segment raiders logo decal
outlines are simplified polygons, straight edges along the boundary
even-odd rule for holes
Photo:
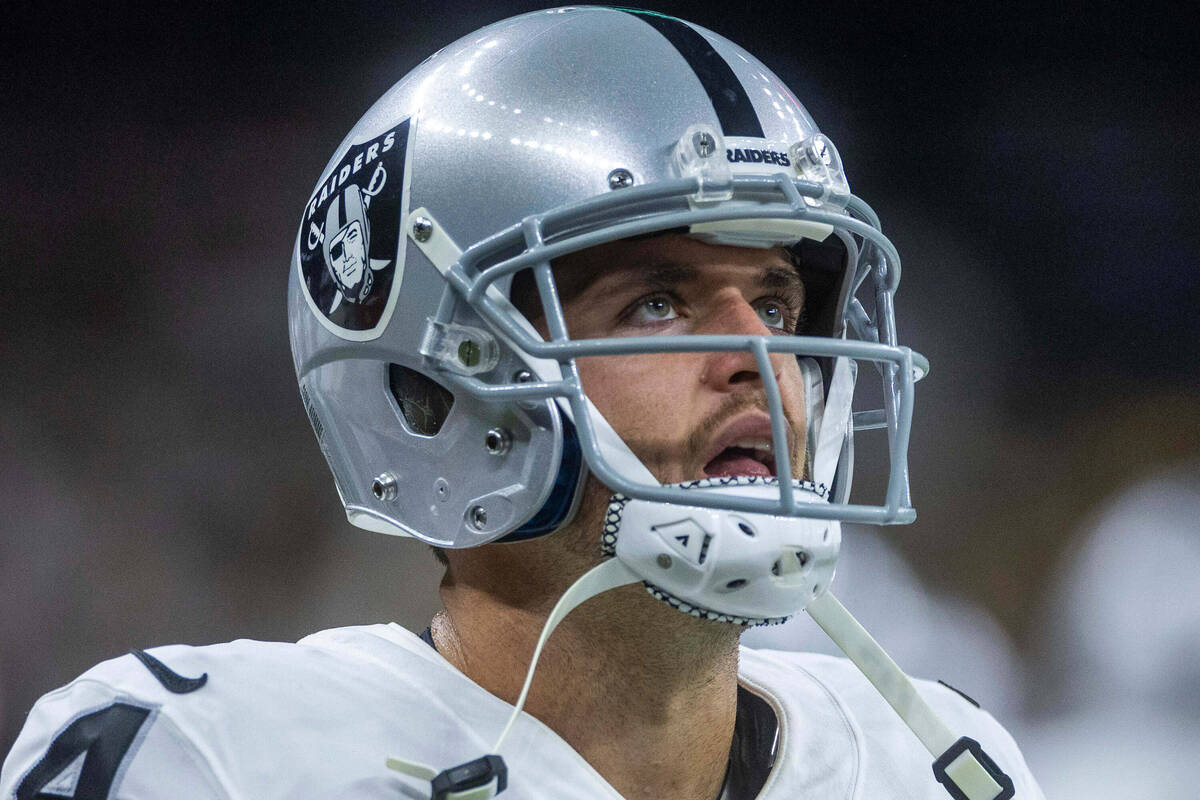
[[[793,163],[788,151],[790,145],[783,141],[749,137],[735,137],[725,136],[725,156],[732,172],[736,174],[757,174],[782,172],[791,175]]]
[[[396,262],[404,256],[398,245],[409,120],[380,136],[352,147],[311,197],[302,217],[299,244],[301,274],[311,309],[324,319],[327,328],[345,338],[360,340],[372,338],[387,320],[393,286],[398,284],[403,265]]]

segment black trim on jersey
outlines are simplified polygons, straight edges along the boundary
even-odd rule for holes
[[[437,651],[436,645],[433,639],[431,631],[431,626],[427,626],[419,635],[420,638],[436,651]]]
[[[134,650],[129,653],[137,658],[166,689],[173,693],[180,694],[190,693],[203,687],[207,682],[208,674],[204,673],[197,678],[187,678],[176,673],[160,661],[142,650]]]
[[[63,800],[63,795],[46,793],[41,790],[50,784],[82,754],[84,759],[70,799],[75,800],[108,800],[118,774],[132,744],[151,713],[151,709],[118,702],[97,711],[83,715],[72,722],[56,736],[44,756],[22,779],[13,796],[17,800]]]
[[[637,17],[659,31],[677,50],[693,70],[711,100],[724,136],[764,137],[764,131],[748,94],[730,66],[702,35],[684,21],[655,13],[630,9],[619,9]]]
[[[751,691],[739,685],[737,692],[737,711],[723,798],[730,800],[747,800],[758,797],[774,765],[778,740],[779,723],[774,710],[768,702]]]
[[[981,708],[980,704],[974,699],[962,691],[939,679],[937,683],[956,693],[976,708]]]

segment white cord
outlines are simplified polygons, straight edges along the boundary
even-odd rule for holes
[[[577,580],[560,598],[544,625],[528,669],[523,688],[507,723],[491,752],[499,754],[502,744],[520,715],[530,689],[535,670],[543,648],[550,635],[561,621],[573,610],[588,599],[616,587],[639,582],[643,580],[616,558],[610,558],[590,570]]]

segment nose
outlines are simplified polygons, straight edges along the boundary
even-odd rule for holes
[[[758,364],[752,352],[748,348],[743,350],[706,353],[700,382],[719,392],[732,392],[747,388],[761,388],[762,380]],[[732,335],[765,336],[772,335],[755,310],[738,291],[723,297],[709,323],[698,333]],[[783,359],[789,357],[785,354],[771,354],[771,361],[776,380],[780,379]]]

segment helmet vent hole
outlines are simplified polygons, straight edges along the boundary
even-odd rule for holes
[[[738,525],[739,529],[746,535],[750,537],[754,537],[756,535],[754,531],[747,523],[743,522],[739,522]]]
[[[791,580],[798,579],[804,568],[810,560],[810,555],[806,551],[794,550],[785,553],[775,561],[770,570],[772,575],[778,578],[783,578]]]
[[[743,578],[738,578],[729,581],[724,585],[723,590],[727,592],[735,591],[742,588],[747,585],[748,581]]]
[[[413,433],[424,436],[434,436],[439,433],[450,412],[454,402],[453,394],[435,381],[415,370],[396,364],[389,364],[389,388],[399,407],[406,425]]]

